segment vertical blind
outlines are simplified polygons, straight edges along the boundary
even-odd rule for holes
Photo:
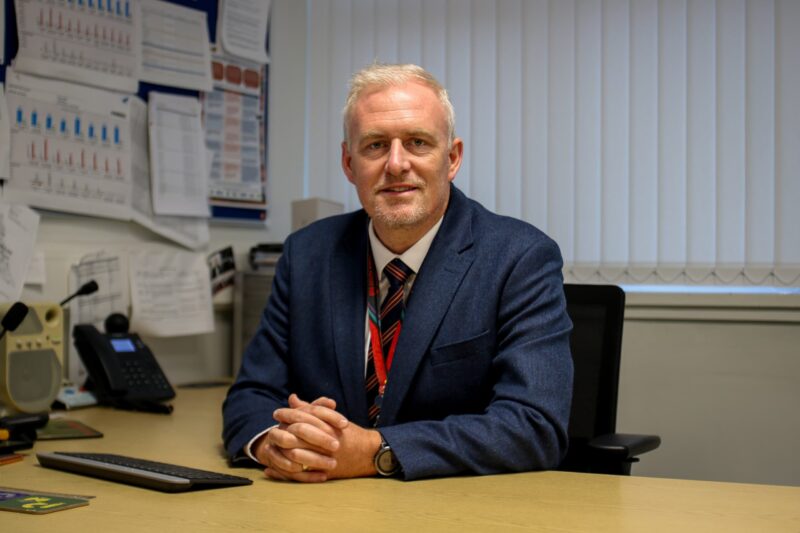
[[[333,199],[354,210],[359,207],[357,195],[340,170],[341,112],[350,73],[374,61],[418,63],[428,69],[448,88],[456,110],[456,132],[465,142],[465,161],[455,182],[465,193],[495,212],[527,220],[551,235],[561,246],[568,279],[635,283],[728,284],[796,286],[800,283],[800,0],[308,0],[305,194]]]

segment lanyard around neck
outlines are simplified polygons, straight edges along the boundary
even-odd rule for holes
[[[379,300],[380,296],[380,287],[375,262],[370,248],[368,252],[368,266],[367,270],[368,282],[368,304],[370,339],[373,355],[373,361],[378,382],[378,388],[379,395],[383,396],[388,379],[388,373],[391,367],[402,326],[402,322],[398,324],[391,341],[388,352],[384,355],[382,340]]]

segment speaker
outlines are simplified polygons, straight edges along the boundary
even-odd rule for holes
[[[60,388],[64,353],[64,332],[63,325],[64,315],[61,307],[55,302],[28,303],[29,311],[25,318],[15,331],[8,331],[0,342],[0,415],[19,413],[37,413],[48,411]],[[11,304],[2,304],[0,308],[0,319],[5,316]]]

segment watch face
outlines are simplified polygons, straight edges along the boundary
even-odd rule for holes
[[[399,466],[391,449],[387,447],[380,451],[376,463],[376,467],[381,474],[388,475],[394,474],[398,469]]]

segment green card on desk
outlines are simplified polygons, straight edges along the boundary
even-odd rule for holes
[[[51,418],[48,422],[46,426],[37,430],[37,440],[44,440],[71,439],[78,438],[98,438],[103,436],[102,433],[79,421],[70,419],[58,418]]]
[[[32,514],[45,514],[87,505],[89,504],[88,498],[66,495],[29,491],[22,489],[0,488],[0,511],[8,511]]]

